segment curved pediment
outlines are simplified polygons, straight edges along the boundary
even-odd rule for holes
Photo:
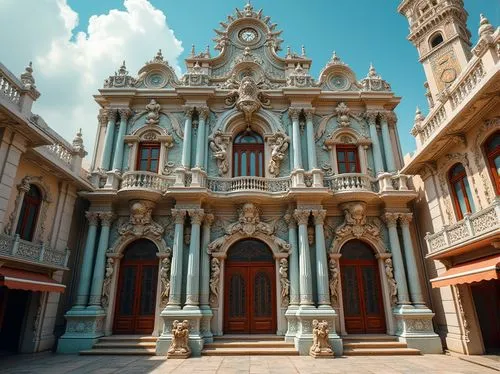
[[[180,83],[173,69],[163,57],[160,49],[156,55],[152,60],[148,62],[139,70],[137,79],[135,83],[135,87],[140,88],[150,88],[154,89],[163,88],[173,88],[179,85]]]
[[[356,78],[355,74],[350,67],[339,58],[334,51],[332,58],[320,73],[319,82],[320,87],[326,90],[335,91],[359,91],[361,87]]]

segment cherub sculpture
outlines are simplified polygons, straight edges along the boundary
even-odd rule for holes
[[[189,321],[185,320],[181,322],[177,320],[173,321],[172,336],[172,340],[171,344],[167,353],[167,358],[188,358],[191,354],[191,350],[188,343],[189,339]]]

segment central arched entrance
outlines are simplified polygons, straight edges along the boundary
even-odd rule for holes
[[[276,282],[275,263],[272,252],[263,242],[256,240],[243,240],[234,244],[228,252],[225,271],[224,300],[225,309],[224,318],[224,334],[274,334],[276,330]]]
[[[370,246],[359,240],[351,240],[344,245],[341,250],[340,266],[342,286],[342,293],[345,325],[347,334],[359,334],[382,333],[386,333],[385,319],[378,263]]]
[[[152,242],[146,239],[140,239],[133,242],[125,249],[123,257],[120,264],[117,295],[117,301],[115,310],[114,327],[113,329],[115,334],[152,334],[154,327],[156,296],[156,291],[158,279],[158,259],[156,255],[157,249],[156,245]]]

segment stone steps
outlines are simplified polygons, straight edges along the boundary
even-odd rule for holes
[[[149,336],[118,335],[111,336],[100,338],[96,344],[89,350],[80,351],[80,355],[149,355],[151,356],[156,354],[156,347],[157,337]]]
[[[295,348],[293,343],[285,342],[281,336],[271,335],[226,335],[219,337],[214,337],[214,342],[205,344],[204,348],[201,353],[204,356],[244,356],[255,355],[278,356],[291,356],[298,355],[298,352]]]
[[[271,347],[263,348],[237,348],[232,347],[228,348],[204,348],[201,352],[202,356],[257,356],[261,355],[270,356],[295,356],[299,354],[295,348],[269,348]]]
[[[156,353],[156,348],[93,348],[89,350],[84,350],[79,352],[80,355],[145,355],[154,356]]]
[[[419,355],[422,353],[418,349],[408,348],[348,348],[344,348],[344,356],[385,356],[408,355]]]
[[[381,356],[404,355],[420,355],[421,353],[418,349],[408,348],[406,343],[398,341],[397,337],[386,335],[350,335],[343,338],[344,356]]]

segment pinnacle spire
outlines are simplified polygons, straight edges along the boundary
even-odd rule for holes
[[[494,27],[490,24],[489,20],[482,14],[480,14],[480,24],[478,32],[479,36],[482,37],[493,34],[495,31]]]

